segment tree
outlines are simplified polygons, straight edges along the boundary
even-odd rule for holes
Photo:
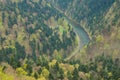
[[[64,72],[60,67],[59,72],[60,75],[59,78],[62,80],[64,79]]]
[[[17,68],[16,71],[18,75],[27,75],[28,74],[24,69],[20,67],[21,68]]]
[[[50,72],[49,76],[49,80],[54,80],[54,78],[52,74]]]
[[[67,73],[68,80],[72,80],[72,75],[69,70]]]
[[[38,75],[35,71],[34,75],[35,79],[38,79]]]
[[[48,78],[50,73],[46,68],[43,68],[42,73],[42,75],[46,78]]]
[[[59,63],[57,61],[56,64],[55,63],[54,68],[55,72],[59,70],[60,68],[59,67]]]
[[[79,76],[78,73],[78,69],[76,67],[73,72],[73,80],[78,80]]]

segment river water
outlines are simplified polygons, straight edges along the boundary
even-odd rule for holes
[[[68,23],[72,25],[72,29],[73,28],[75,33],[77,34],[75,35],[78,35],[79,39],[80,43],[79,41],[80,45],[79,43],[80,49],[81,49],[86,45],[89,43],[90,39],[86,31],[79,25],[70,20],[68,17],[65,17],[65,18],[68,22]]]
[[[71,52],[70,56],[66,57],[65,60],[66,61],[71,59],[75,54],[79,53],[82,48],[89,43],[90,39],[86,31],[79,25],[70,20],[68,17],[64,16],[65,18],[72,27],[74,31],[78,37],[79,41],[78,39],[79,43],[78,41],[78,46],[75,48],[73,52]]]
[[[79,45],[75,48],[73,52],[71,52],[70,56],[66,57],[65,60],[70,60],[75,54],[79,53],[82,48],[89,43],[90,39],[88,34],[87,33],[80,25],[75,23],[73,20],[69,19],[69,17],[68,17],[63,13],[65,12],[63,12],[59,9],[55,7],[54,7],[58,12],[59,13],[63,16],[61,17],[65,17],[63,18],[68,21],[68,22],[72,27],[74,31],[79,38],[78,42],[79,40],[78,44]]]
[[[54,3],[52,3],[52,6],[55,10],[56,8],[56,12],[57,10],[59,14],[60,13],[62,16],[63,17],[67,20],[69,24],[71,24],[73,28],[75,33],[78,35],[79,39],[79,44],[78,44],[80,49],[81,49],[86,45],[88,44],[90,40],[89,36],[85,30],[78,24],[76,24],[73,20],[69,19],[68,15],[67,17],[65,13],[58,8],[54,6]]]

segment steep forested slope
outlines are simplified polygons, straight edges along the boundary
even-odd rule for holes
[[[67,21],[63,19],[61,15],[53,8],[51,8],[51,5],[45,1],[43,0],[38,1],[24,0],[18,1],[10,0],[6,0],[4,1],[0,1],[0,56],[0,61],[5,61],[10,62],[11,58],[16,59],[14,60],[19,61],[19,59],[23,59],[26,57],[32,57],[32,59],[36,60],[36,57],[43,54],[51,56],[53,56],[54,52],[56,54],[60,53],[61,57],[62,55],[64,56],[72,50],[75,46],[75,42],[76,38],[72,28],[67,22]]]
[[[57,79],[64,80],[120,80],[120,13],[120,0],[63,0],[0,0],[0,79],[5,80],[59,80]],[[62,56],[66,56],[70,54],[77,44],[76,35],[73,31],[72,27],[68,23],[62,16],[58,11],[62,11],[69,18],[73,21],[82,26],[92,38],[91,42],[87,45],[68,61],[64,60]]]
[[[90,57],[90,58],[96,55],[98,55],[104,53],[111,55],[115,57],[119,57],[119,49],[120,51],[119,43],[120,45],[119,38],[119,34],[120,14],[119,16],[120,11],[119,4],[120,6],[120,1],[118,0],[99,0],[98,1],[94,0],[88,0],[90,1],[82,0],[68,0],[64,1],[56,0],[50,0],[51,3],[61,11],[67,16],[78,24],[80,24],[87,32],[90,36],[92,40],[89,46],[85,47],[85,50],[84,50],[80,52],[87,53],[86,58]],[[77,58],[82,57],[81,53],[76,56]],[[78,56],[78,55],[81,55],[79,57]]]
[[[120,11],[120,7],[119,4],[120,6],[120,1],[118,0],[115,2],[114,3],[109,9],[107,13],[105,14],[103,19],[100,19],[102,20],[98,23],[100,24],[105,27],[101,30],[101,31],[100,35],[103,36],[103,41],[100,41],[105,45],[102,45],[104,49],[103,52],[110,53],[112,56],[117,57],[119,58],[120,54],[119,55],[120,49],[120,45],[119,47],[120,41],[120,13],[119,15]]]
[[[64,0],[66,1],[58,0],[50,0],[51,2],[55,6],[65,13],[68,17],[72,18],[75,22],[79,24],[87,30],[91,36],[92,36],[101,31],[101,29],[105,29],[104,28],[101,24],[100,26],[99,23],[106,13],[112,5],[113,4],[115,0],[96,0],[98,1],[94,0],[88,0],[90,1],[86,0]]]
[[[96,16],[94,20],[91,20],[95,23],[88,24],[88,27],[91,27],[92,26],[96,28],[98,30],[93,29],[89,31],[92,33],[95,33],[91,35],[93,36],[92,39],[91,43],[87,46],[85,46],[84,50],[80,52],[81,53],[75,56],[79,58],[81,57],[81,60],[85,61],[84,60],[84,59],[89,60],[91,57],[91,60],[94,56],[103,54],[104,52],[104,54],[112,56],[115,60],[115,58],[120,58],[120,53],[119,55],[120,49],[120,45],[119,47],[120,41],[120,36],[119,38],[120,34],[120,13],[119,15],[120,11],[120,2],[119,0],[115,0],[117,1],[114,1],[114,3],[110,5],[106,12],[104,12],[100,17],[102,18],[97,18]],[[87,29],[87,26],[86,27]]]

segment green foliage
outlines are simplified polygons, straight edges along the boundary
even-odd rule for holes
[[[103,36],[99,35],[96,37],[96,42],[103,42],[103,38],[104,40]]]
[[[28,72],[28,68],[24,69],[21,67],[16,68],[16,71],[15,71],[22,79],[23,75],[24,77],[28,75],[26,74],[28,74],[30,79],[30,75],[32,80],[32,76],[37,79],[39,80],[40,78],[40,80],[43,79],[41,80],[47,79],[52,80],[61,79],[78,80],[78,79],[87,80],[102,80],[100,79],[107,80],[119,80],[120,76],[118,75],[120,75],[119,71],[120,73],[120,68],[119,63],[120,63],[119,59],[115,59],[115,60],[111,57],[110,56],[100,55],[101,56],[97,56],[94,60],[90,60],[89,62],[85,63],[80,63],[78,60],[73,62],[74,61],[70,61],[69,63],[62,61],[63,62],[56,61],[56,64],[52,67],[47,68],[48,65],[44,65],[43,67],[39,67],[42,65],[34,66],[30,67],[33,69],[31,73],[29,72]],[[9,77],[13,80],[14,77],[10,75],[9,75],[6,73],[4,73],[4,69],[5,70],[8,68],[3,69],[3,67],[0,67],[0,78],[4,79],[4,77]],[[72,72],[70,66],[72,64],[74,69],[73,70]],[[77,64],[79,65],[77,69],[76,67],[76,63]],[[35,67],[38,70],[34,71]],[[26,65],[31,66],[27,63],[24,64],[28,64]],[[50,60],[49,62],[51,62]],[[26,78],[27,80],[27,77]]]
[[[46,68],[43,68],[41,75],[42,75],[46,78],[48,78],[50,73],[49,72]]]
[[[14,77],[6,74],[3,72],[3,68],[4,67],[0,66],[0,79],[3,80],[14,80]]]
[[[36,80],[34,79],[41,80],[57,80],[59,79],[72,80],[120,80],[120,63],[119,58],[112,56],[101,55],[89,60],[89,58],[98,55],[100,50],[102,54],[103,52],[107,54],[112,53],[112,55],[119,55],[119,44],[113,44],[112,41],[120,43],[119,40],[120,40],[119,17],[120,17],[119,12],[119,4],[120,6],[119,0],[97,0],[99,1],[93,0],[37,0],[33,0],[35,1],[29,0],[1,0],[0,3],[0,61],[1,65],[4,65],[3,62],[8,63],[7,68],[0,67],[0,80],[13,80],[20,77],[20,80]],[[80,25],[84,27],[90,34],[93,38],[94,42],[87,46],[85,46],[85,51],[83,51],[80,57],[83,57],[87,55],[88,63],[84,58],[81,59],[84,63],[80,63],[80,61],[71,60],[67,62],[62,59],[68,55],[71,51],[67,49],[73,49],[77,44],[76,35],[68,21],[62,17],[62,14],[58,13],[56,9],[58,9],[61,11],[76,23],[80,23]],[[11,74],[6,73],[10,70]],[[108,51],[104,51],[104,49],[108,49]],[[92,55],[94,52],[96,55]],[[89,53],[88,55],[87,50]],[[16,76],[17,73],[17,78]]]
[[[18,75],[27,75],[27,73],[24,69],[20,67],[21,68],[17,68],[16,71]]]
[[[34,75],[35,79],[38,79],[38,75],[35,71]]]
[[[3,80],[14,80],[13,76],[10,76],[0,72],[0,79]]]
[[[45,0],[37,0],[33,1],[29,0],[28,1],[24,0],[19,1],[17,0],[7,0],[5,1],[0,1],[0,7],[1,5],[0,12],[0,33],[3,33],[1,34],[0,35],[0,51],[1,55],[0,57],[0,61],[5,61],[12,65],[15,68],[19,66],[20,68],[20,65],[15,63],[15,61],[19,62],[27,57],[32,58],[33,61],[38,64],[46,65],[45,61],[38,62],[39,60],[39,55],[43,54],[48,56],[52,57],[53,54],[55,50],[58,52],[62,49],[64,53],[64,55],[65,55],[70,52],[66,52],[67,47],[71,46],[75,46],[77,45],[73,45],[75,37],[77,36],[69,34],[74,33],[75,35],[74,31],[70,30],[67,29],[72,27],[70,26],[68,26],[68,22],[64,19],[62,18],[61,14],[60,14],[52,7],[50,3]],[[57,59],[61,59],[63,55],[62,56],[63,53],[58,53]],[[51,26],[48,22],[50,18],[53,24],[55,23],[55,25]],[[14,49],[12,48],[11,47],[11,46],[15,48]],[[55,28],[50,28],[53,27]],[[3,5],[4,3],[4,7]],[[65,43],[65,47],[64,45]],[[6,47],[7,45],[7,49]]]
[[[78,80],[79,76],[78,73],[78,69],[76,67],[73,72],[73,80]]]

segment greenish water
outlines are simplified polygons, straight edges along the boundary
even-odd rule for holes
[[[66,56],[65,60],[70,60],[75,54],[79,53],[82,48],[89,43],[90,39],[88,34],[87,33],[80,25],[75,23],[73,20],[69,19],[69,17],[68,17],[63,13],[65,12],[63,12],[59,9],[55,7],[54,7],[58,12],[59,13],[63,16],[61,17],[63,17],[67,20],[70,25],[72,25],[73,29],[76,34],[77,36],[78,34],[79,39],[78,46],[73,50],[75,51],[71,52],[71,53],[67,58]]]
[[[66,16],[65,13],[58,8],[53,5],[55,4],[52,4],[52,6],[55,10],[56,8],[56,11],[62,15],[62,17],[63,17],[67,20],[69,24],[71,24],[76,34],[78,35],[79,39],[79,49],[83,48],[84,46],[88,44],[90,40],[89,36],[85,30],[78,24],[76,24],[73,20],[69,19],[70,18]]]
[[[66,59],[65,57],[65,61],[70,60],[75,54],[79,53],[82,48],[89,43],[90,39],[86,31],[79,25],[70,20],[69,18],[65,16],[65,18],[68,22],[71,26],[72,25],[74,31],[79,38],[78,42],[79,40],[78,44],[79,45],[75,48],[73,52],[71,52],[70,57],[69,55]]]
[[[73,26],[74,29],[78,36],[79,36],[80,40],[80,48],[84,47],[83,46],[88,44],[90,40],[88,34],[79,26]]]
[[[90,39],[86,31],[79,25],[75,23],[66,17],[65,17],[69,24],[71,24],[73,28],[75,33],[77,34],[79,38],[79,42],[80,44],[79,43],[80,49],[82,48],[89,43]]]

